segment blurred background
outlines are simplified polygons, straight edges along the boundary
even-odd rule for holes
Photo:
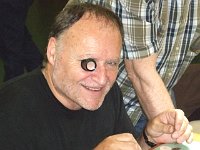
[[[40,50],[41,53],[43,54],[45,48],[47,43],[48,38],[48,34],[50,30],[52,23],[53,22],[55,17],[58,13],[64,7],[68,0],[34,0],[29,10],[26,22],[26,24],[32,36],[32,38],[35,43]],[[4,74],[3,63],[1,59],[0,60],[0,83],[2,83]]]

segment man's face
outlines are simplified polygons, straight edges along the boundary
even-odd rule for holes
[[[106,25],[101,21],[96,20],[93,16],[88,19],[82,18],[66,31],[63,34],[59,40],[54,39],[56,44],[55,49],[54,60],[51,64],[50,74],[52,82],[52,86],[51,84],[50,87],[57,98],[64,106],[70,109],[75,110],[82,108],[89,110],[94,110],[98,109],[101,105],[106,95],[115,81],[117,74],[120,55],[121,43],[122,45],[120,33],[116,27],[110,24]],[[97,65],[96,69],[93,71],[86,71],[81,68],[81,60],[87,59],[91,58],[95,60]]]

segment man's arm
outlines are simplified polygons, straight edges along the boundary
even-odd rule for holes
[[[173,142],[181,143],[185,141],[188,143],[191,143],[193,138],[192,130],[192,126],[189,123],[182,110],[175,109],[171,109],[161,113],[149,121],[145,129],[145,132],[148,139],[150,141],[157,144],[164,143],[175,143]],[[104,149],[115,150],[119,149],[128,150],[149,150],[151,147],[147,145],[147,144],[144,139],[144,137],[141,137],[139,141],[137,143],[132,134],[128,133],[121,133],[123,134],[118,134],[110,136],[106,138],[95,147],[94,150],[100,150]]]
[[[145,58],[132,60],[125,60],[125,65],[128,75],[129,79],[130,79],[138,97],[141,104],[148,118],[150,119],[162,112],[169,109],[174,108],[171,98],[161,78],[157,72],[156,69],[156,64],[157,54],[154,54],[150,56]]]
[[[182,143],[185,141],[190,144],[191,143],[192,143],[193,138],[192,127],[189,123],[182,110],[176,109],[171,109],[161,113],[154,118],[149,121],[146,127],[145,132],[149,140],[150,141],[154,143],[160,144],[165,143]],[[142,149],[143,150],[147,150],[150,148],[146,143],[143,136],[142,136],[139,142],[139,143]]]

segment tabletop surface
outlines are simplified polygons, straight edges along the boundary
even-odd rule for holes
[[[174,144],[176,143],[170,144],[163,144],[153,149],[154,150],[200,150],[200,134],[198,133],[194,133],[194,135],[193,142],[191,144],[187,144],[185,141],[183,144]]]
[[[185,143],[181,144],[163,144],[155,148],[154,150],[199,150],[200,148],[200,142],[194,141],[190,144]]]

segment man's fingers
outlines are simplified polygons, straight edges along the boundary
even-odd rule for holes
[[[177,139],[177,143],[183,143],[185,141],[189,142],[193,140],[193,133],[190,131],[192,131],[192,127],[193,126],[189,125],[188,126],[183,134],[178,137]]]
[[[192,132],[189,137],[186,141],[188,144],[192,143],[194,135]]]
[[[186,132],[187,128],[191,129],[191,126],[190,126],[188,121],[186,117],[185,117],[181,120],[183,120],[181,125],[180,126],[179,130],[175,130],[175,131],[172,135],[173,138],[178,138],[178,137]]]
[[[158,120],[152,120],[149,125],[149,128],[147,128],[147,133],[153,137],[154,138],[161,136],[163,134],[172,134],[174,130],[174,126],[169,124],[164,124],[166,123],[161,122]]]
[[[175,111],[176,115],[175,122],[175,130],[177,131],[181,130],[182,124],[183,126],[184,121],[188,123],[188,121],[186,121],[185,116],[183,111],[179,109],[176,109]]]
[[[120,149],[127,150],[141,150],[141,149],[139,145],[134,138],[132,134],[128,133],[121,133],[123,134],[118,134],[110,136],[105,139],[95,147],[95,150],[109,149],[110,150],[122,150]]]

